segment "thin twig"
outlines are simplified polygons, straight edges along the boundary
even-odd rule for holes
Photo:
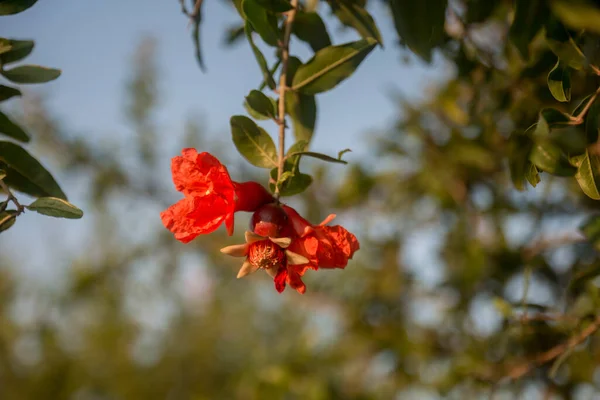
[[[579,114],[571,119],[570,124],[577,125],[583,123],[584,118],[594,102],[596,98],[600,93],[600,87],[599,87],[594,94],[587,103],[585,107],[583,108]]]
[[[191,12],[190,13],[185,5],[185,0],[179,0],[179,1],[181,8],[182,13],[189,17],[190,21],[190,25],[194,22],[197,17],[198,17],[203,0],[196,0],[193,11]]]
[[[277,181],[278,183],[283,173],[284,168],[285,136],[285,96],[287,88],[287,72],[289,56],[289,44],[293,22],[295,17],[298,4],[298,0],[292,0],[291,4],[293,8],[287,14],[283,40],[281,44],[281,57],[282,65],[279,88],[278,120],[279,126],[278,151],[278,176]],[[279,197],[279,189],[276,184],[276,197]]]
[[[3,180],[0,180],[0,188],[6,192],[7,192],[8,200],[13,202],[17,210],[17,215],[21,214],[25,209],[25,207],[19,203],[19,202],[16,198],[12,193],[9,188]]]
[[[528,374],[535,368],[553,360],[567,351],[571,351],[575,347],[580,344],[597,331],[600,327],[600,315],[598,315],[592,323],[578,334],[571,337],[565,342],[554,347],[538,355],[531,360],[526,361],[522,364],[512,367],[504,379],[511,380],[516,380]]]

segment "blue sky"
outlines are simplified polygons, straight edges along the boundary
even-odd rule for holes
[[[224,48],[223,43],[225,28],[240,22],[237,12],[220,0],[205,0],[202,42],[207,72],[200,72],[195,59],[187,21],[176,0],[123,1],[39,0],[35,6],[20,14],[1,18],[0,37],[35,40],[37,46],[25,62],[63,69],[61,77],[52,83],[23,88],[47,93],[52,112],[64,123],[67,129],[96,143],[101,143],[118,135],[130,135],[123,111],[125,85],[131,74],[133,52],[144,36],[151,35],[158,40],[161,97],[157,121],[160,135],[181,136],[185,119],[191,115],[200,114],[208,130],[222,140],[229,134],[230,115],[246,113],[242,105],[244,96],[259,84],[261,75],[247,43],[241,40],[235,47]],[[438,56],[433,67],[426,66],[400,49],[391,18],[379,2],[373,2],[371,10],[383,35],[385,49],[376,48],[350,78],[331,91],[318,96],[318,120],[311,150],[334,154],[345,148],[352,148],[353,152],[345,157],[349,161],[368,154],[369,133],[388,127],[396,120],[398,109],[390,97],[391,91],[398,91],[410,98],[417,99],[448,74]],[[21,244],[25,239],[43,243],[49,252],[19,252],[17,260],[27,274],[38,274],[42,270],[52,268],[45,259],[48,254],[57,254],[56,249],[75,245],[68,238],[78,238],[80,230],[77,226],[83,222],[47,219],[40,225],[40,215],[28,213],[18,218],[20,223],[2,235],[3,248]],[[338,22],[330,18],[325,19],[335,44],[358,39],[355,33],[348,31],[340,33]],[[305,61],[312,55],[304,43],[292,41],[291,52]],[[77,185],[71,182],[62,182],[72,201],[77,204]],[[167,161],[179,152],[178,148],[163,147],[160,157]],[[166,168],[156,179],[170,180],[170,171]],[[329,8],[322,4],[321,15],[328,16]],[[401,58],[409,56],[410,63],[402,63]],[[65,233],[59,237],[52,233],[58,231]]]

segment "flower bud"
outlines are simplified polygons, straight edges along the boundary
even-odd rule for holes
[[[258,235],[265,237],[279,237],[280,234],[283,227],[287,224],[288,220],[286,212],[276,203],[271,203],[264,205],[255,211],[250,221],[250,230]]]

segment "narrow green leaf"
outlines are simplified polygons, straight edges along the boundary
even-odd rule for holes
[[[538,140],[533,146],[529,158],[532,163],[540,169],[556,176],[572,176],[576,174],[577,168],[571,165],[567,157],[557,145],[548,140]]]
[[[317,13],[298,11],[296,14],[292,28],[292,32],[301,40],[309,44],[313,51],[316,52],[326,47],[331,45],[331,40],[326,27],[322,19]]]
[[[570,101],[571,97],[571,87],[570,70],[568,67],[560,65],[562,64],[558,60],[555,66],[548,75],[547,80],[548,87],[551,93],[556,100],[562,102],[566,102]]]
[[[396,30],[402,43],[409,47],[413,52],[427,62],[431,62],[432,54],[433,49],[443,44],[446,40],[446,34],[444,29],[446,10],[448,4],[448,0],[389,0],[390,5]]]
[[[525,173],[525,179],[535,188],[539,183],[541,180],[538,169],[537,168],[533,163],[529,162],[528,161],[527,166]]]
[[[13,226],[16,220],[16,216],[17,212],[14,210],[5,210],[1,212],[0,213],[0,232],[2,232],[8,230],[9,228]]]
[[[25,207],[40,214],[55,217],[74,219],[80,219],[83,215],[83,211],[72,204],[62,199],[51,197],[40,197],[28,206]]]
[[[514,18],[509,31],[509,38],[519,51],[523,59],[529,60],[529,45],[538,32],[542,27],[549,13],[549,11],[546,0],[516,0]]]
[[[383,45],[383,41],[378,28],[373,18],[365,8],[353,1],[345,0],[327,0],[333,12],[344,25],[352,27],[360,34],[362,38],[375,38],[379,44]]]
[[[54,80],[60,76],[61,72],[60,70],[56,69],[33,65],[23,65],[7,70],[0,71],[0,73],[7,79],[15,83],[28,84],[45,83]]]
[[[8,39],[0,38],[0,64],[6,65],[7,64],[18,61],[28,56],[32,51],[34,47],[34,42],[29,40],[20,40]]]
[[[0,162],[5,163],[2,167],[8,174],[4,180],[6,184],[18,190],[36,197],[45,196],[58,197],[67,200],[66,196],[49,172],[33,157],[24,149],[15,143],[4,141],[0,141]]]
[[[575,30],[584,30],[598,34],[600,31],[600,8],[589,3],[560,0],[553,0],[550,4],[553,12],[564,24]]]
[[[274,13],[283,13],[292,10],[293,8],[289,1],[285,0],[255,0],[258,4],[267,10]]]
[[[577,173],[575,174],[575,178],[584,193],[589,197],[595,200],[600,200],[600,156],[586,152],[585,153],[571,158],[572,163],[577,166]]]
[[[200,7],[195,15],[193,22],[193,28],[191,33],[195,51],[195,57],[201,71],[206,71],[206,69],[202,53],[201,44],[200,27],[202,19],[202,8]]]
[[[320,50],[305,64],[299,66],[294,76],[292,89],[308,95],[320,93],[331,89],[350,76],[377,43],[375,39],[370,38],[337,46],[330,46]]]
[[[287,91],[285,94],[286,109],[292,121],[293,133],[296,140],[304,140],[309,143],[313,135],[316,122],[317,108],[315,96],[311,95],[306,95],[291,91]]]
[[[269,69],[266,61],[263,55],[254,42],[252,36],[252,29],[250,23],[246,21],[245,30],[246,36],[251,47],[258,64],[263,74],[263,77],[268,86],[272,89],[276,89],[276,85],[272,75]]]
[[[263,168],[272,168],[278,165],[275,145],[272,139],[264,129],[258,127],[254,121],[244,116],[233,116],[230,120],[233,141],[240,154],[248,161],[255,166]]]
[[[16,124],[7,116],[4,113],[0,112],[0,134],[4,134],[14,139],[24,142],[28,142],[30,139],[28,135],[23,131],[23,129]]]
[[[2,85],[0,85],[0,102],[4,101],[16,96],[21,96],[21,92],[17,89],[10,87]]]
[[[348,148],[343,150],[342,149],[339,153],[338,151],[338,159],[341,160],[343,155],[349,152],[352,152],[352,150]]]
[[[244,25],[236,25],[232,27],[231,27],[226,30],[225,39],[224,41],[226,45],[232,45],[241,39],[244,35]]]
[[[250,109],[252,109],[256,114],[260,115],[265,118],[270,119],[268,118],[277,119],[277,105],[274,99],[257,90],[252,90],[246,98],[246,103]]]
[[[252,27],[260,36],[264,42],[272,46],[277,46],[280,39],[280,33],[277,26],[277,17],[270,13],[257,2],[257,0],[243,0],[242,7],[246,16],[246,20],[250,23]]]
[[[0,3],[0,16],[5,15],[10,15],[19,13],[29,8],[35,4],[38,0],[2,0]]]
[[[323,161],[335,163],[347,164],[347,161],[346,161],[336,158],[320,153],[314,152],[304,151],[302,152],[297,152],[290,154],[293,155],[307,156],[311,157],[323,160]]]

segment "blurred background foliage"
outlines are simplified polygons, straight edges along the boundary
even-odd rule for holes
[[[168,164],[155,156],[161,145],[153,117],[161,106],[161,73],[155,62],[157,44],[150,37],[141,42],[133,57],[131,75],[121,100],[133,133],[101,145],[70,131],[48,111],[47,100],[31,92],[24,98],[20,120],[31,130],[36,148],[66,175],[65,189],[85,183],[86,217],[77,223],[93,224],[94,240],[59,257],[68,272],[61,287],[41,287],[11,274],[14,250],[0,245],[0,399],[580,399],[600,398],[600,341],[593,335],[549,362],[535,358],[593,325],[600,301],[598,253],[579,231],[580,222],[598,210],[598,203],[584,195],[574,179],[541,174],[541,184],[520,192],[513,187],[507,159],[520,149],[510,139],[513,132],[536,123],[541,107],[559,107],[547,87],[547,76],[557,59],[543,41],[531,36],[531,60],[525,62],[508,39],[513,10],[511,1],[451,1],[446,14],[446,34],[435,45],[447,62],[451,77],[416,105],[396,95],[398,122],[392,129],[367,136],[372,157],[352,160],[347,168],[311,164],[315,181],[308,191],[290,201],[315,223],[331,212],[361,240],[361,250],[344,271],[307,272],[307,293],[303,296],[289,290],[278,296],[265,274],[236,281],[237,262],[221,256],[218,248],[240,241],[248,219],[237,217],[236,237],[228,238],[223,230],[182,246],[159,223],[158,212],[176,200],[172,183],[155,180],[156,171]],[[207,141],[200,121],[191,117],[178,147],[194,147],[214,153],[228,166],[235,180],[267,181],[232,151],[229,141]],[[575,105],[598,84],[597,76],[573,75],[570,105]],[[431,49],[417,47],[416,52],[429,58]]]

